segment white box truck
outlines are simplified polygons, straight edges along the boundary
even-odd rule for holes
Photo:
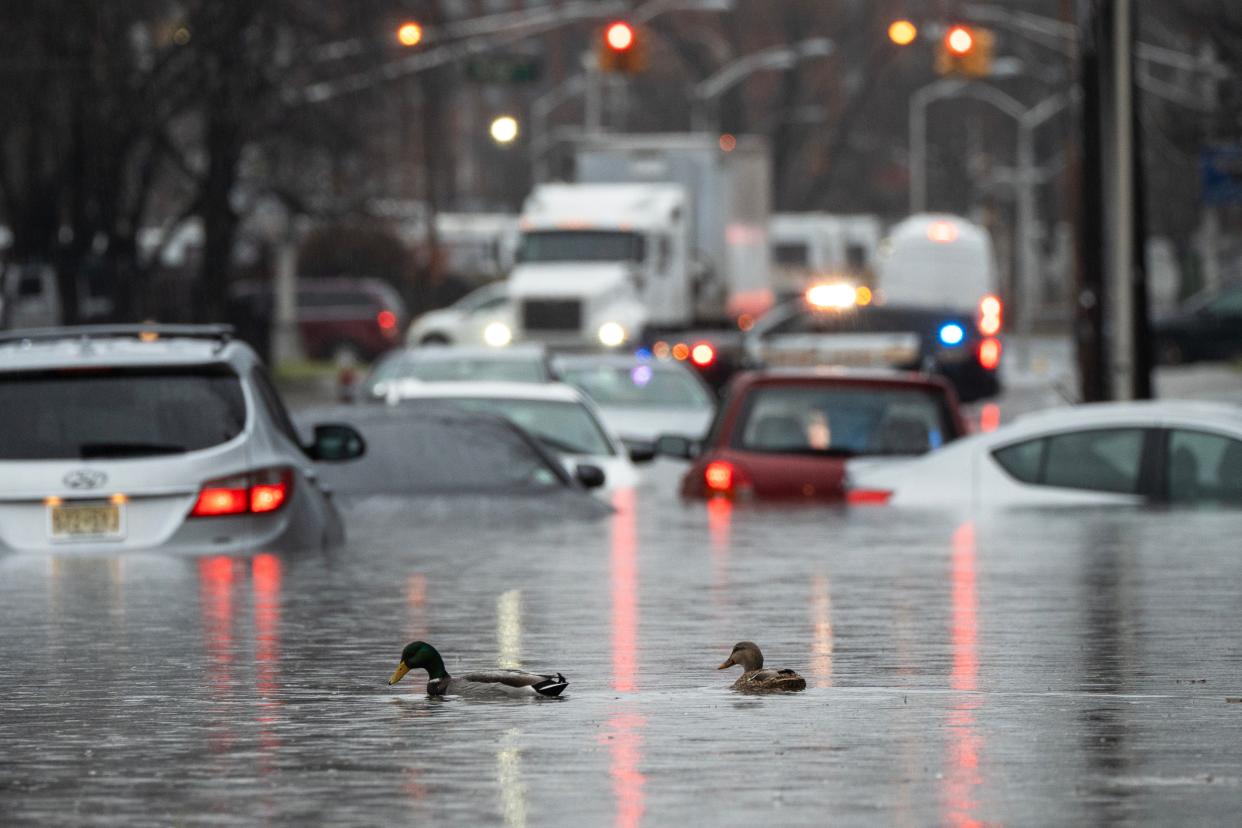
[[[718,136],[703,134],[598,135],[583,139],[575,149],[576,184],[539,184],[525,203],[520,222],[519,262],[510,275],[509,288],[516,309],[517,338],[542,340],[555,346],[612,347],[637,344],[654,335],[732,322],[742,315],[760,316],[773,303],[767,235],[771,193],[769,153],[762,139],[742,136],[723,144]]]

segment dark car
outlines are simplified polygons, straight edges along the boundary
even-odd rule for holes
[[[1156,360],[1163,364],[1177,364],[1186,362],[1233,359],[1242,356],[1242,280],[1228,283],[1217,289],[1204,291],[1191,298],[1174,315],[1154,321],[1152,329]]]
[[[539,442],[505,418],[481,412],[463,410],[447,405],[433,406],[383,406],[336,409],[331,414],[350,423],[364,438],[369,451],[362,461],[322,468],[321,480],[339,496],[485,496],[528,497],[542,499],[582,493],[582,489],[599,487],[605,482],[603,471],[596,466],[579,465],[573,477]]]
[[[751,367],[812,367],[816,366],[885,367],[906,370],[924,370],[941,375],[952,384],[960,400],[968,402],[993,396],[1000,391],[998,372],[1001,353],[1000,339],[980,332],[982,322],[958,311],[886,304],[851,305],[844,307],[816,307],[801,297],[776,307],[757,322],[745,341],[745,359]]]
[[[408,319],[408,313],[401,297],[391,285],[379,279],[347,277],[299,279],[297,293],[297,311],[299,330],[305,355],[313,360],[340,359],[347,355],[358,361],[369,361],[399,344]],[[230,288],[230,298],[236,307],[244,307],[252,311],[248,315],[270,321],[275,308],[272,284],[245,281],[236,283]]]
[[[692,499],[717,497],[797,500],[842,501],[845,496],[844,478],[848,459],[859,457],[914,457],[958,438],[968,431],[952,388],[943,378],[895,372],[861,372],[844,369],[749,372],[738,375],[730,385],[720,411],[702,448],[681,437],[661,437],[656,446],[660,454],[693,459],[681,482],[681,495]]]

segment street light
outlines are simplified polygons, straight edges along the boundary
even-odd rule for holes
[[[905,46],[910,44],[918,37],[918,30],[915,24],[908,20],[904,19],[899,19],[892,22],[888,29],[888,36],[891,42],[899,46]]]
[[[418,45],[423,40],[423,28],[419,23],[412,21],[407,21],[400,26],[397,31],[397,37],[402,46],[411,47]]]
[[[500,145],[507,145],[511,143],[518,137],[520,130],[518,121],[510,115],[503,115],[495,118],[491,123],[489,131],[492,139]]]

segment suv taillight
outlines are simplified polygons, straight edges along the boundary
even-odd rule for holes
[[[290,469],[274,468],[214,480],[204,483],[191,513],[191,517],[205,517],[268,513],[278,511],[292,495],[293,475]]]
[[[704,483],[708,496],[722,495],[732,497],[741,494],[749,494],[752,488],[752,483],[745,473],[733,463],[725,460],[717,460],[709,463],[703,470]]]

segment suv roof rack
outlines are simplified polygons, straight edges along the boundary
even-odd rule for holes
[[[64,340],[86,340],[104,338],[123,338],[152,339],[167,338],[198,339],[218,341],[222,346],[234,337],[234,326],[222,324],[104,324],[8,330],[0,332],[0,344],[23,342]]]

